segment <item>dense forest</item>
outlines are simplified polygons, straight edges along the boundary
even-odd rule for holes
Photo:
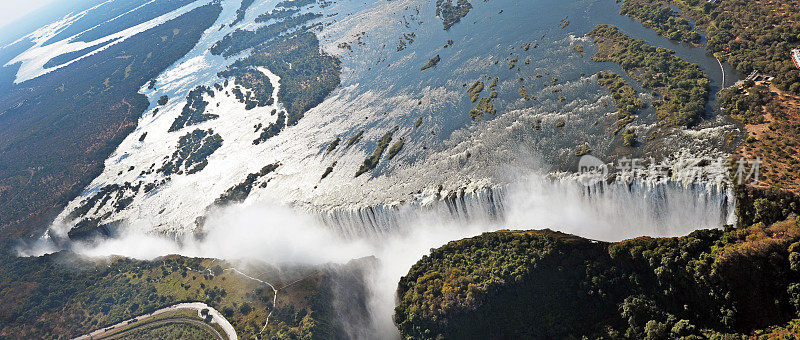
[[[211,88],[204,86],[199,86],[188,93],[187,102],[183,108],[182,111],[170,127],[168,131],[171,132],[177,131],[184,127],[201,123],[208,120],[214,119],[219,117],[218,115],[206,113],[206,109],[209,103],[203,97],[206,95],[213,97],[214,93]]]
[[[278,94],[279,101],[285,107],[287,114],[286,126],[293,126],[301,119],[305,112],[321,103],[340,83],[341,62],[335,57],[325,53],[320,49],[319,42],[315,34],[307,30],[302,29],[278,39],[266,42],[254,47],[251,55],[235,62],[230,66],[227,72],[235,72],[239,70],[262,66],[267,68],[281,78],[281,84]],[[222,75],[228,74],[223,71]]]
[[[670,6],[659,0],[638,0],[636,1],[624,1],[621,7],[620,14],[629,16],[635,18],[645,26],[652,29],[671,40],[676,41],[690,43],[696,45],[701,42],[701,36],[693,27],[689,20],[676,14]]]
[[[624,0],[623,8],[648,7],[656,3],[675,6],[681,11],[680,15],[694,20],[697,28],[703,31],[707,37],[706,48],[721,60],[732,65],[741,73],[748,74],[755,69],[775,77],[774,83],[779,89],[800,95],[800,71],[793,64],[790,58],[790,50],[800,46],[800,3],[793,0],[754,1],[742,0],[710,1],[700,0]]]
[[[615,243],[598,242],[547,230],[524,232],[501,231],[450,243],[436,250],[418,262],[400,282],[398,290],[400,301],[394,317],[404,337],[421,339],[474,337],[481,338],[581,338],[697,338],[722,337],[737,338],[745,334],[778,334],[789,332],[800,316],[800,220],[795,215],[787,220],[769,225],[758,223],[746,228],[722,230],[701,230],[684,237],[656,239],[646,237]]]
[[[213,154],[218,148],[222,146],[222,137],[211,129],[205,130],[197,129],[180,137],[175,151],[171,157],[158,171],[168,176],[174,173],[179,174],[192,174],[201,171],[208,163],[207,158]]]
[[[587,35],[592,37],[599,48],[598,52],[592,59],[596,61],[614,62],[620,64],[629,76],[642,82],[643,86],[654,91],[661,97],[653,103],[661,123],[667,125],[692,126],[700,121],[704,114],[709,94],[709,79],[701,70],[698,65],[689,63],[675,56],[673,51],[658,47],[654,47],[639,39],[632,39],[620,31],[617,27],[605,25],[599,25]]]

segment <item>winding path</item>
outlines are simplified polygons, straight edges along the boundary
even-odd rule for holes
[[[202,302],[192,302],[190,303],[182,303],[157,310],[153,312],[120,322],[114,325],[102,328],[76,338],[73,340],[81,340],[102,339],[111,336],[109,333],[135,322],[140,322],[161,314],[182,309],[188,309],[197,311],[199,318],[202,310],[207,309],[212,318],[211,323],[216,323],[222,328],[228,340],[238,340],[237,334],[230,322],[226,319],[215,309]],[[197,322],[210,327],[210,326],[196,319]],[[222,338],[216,330],[213,331]],[[137,325],[135,328],[141,327]]]
[[[213,334],[215,339],[222,340],[228,339],[211,326],[203,321],[182,317],[171,317],[168,318],[148,323],[138,323],[130,328],[124,330],[117,333],[108,335],[107,339],[116,339],[126,334],[144,328],[165,325],[175,322],[186,323],[202,328],[210,334]],[[99,335],[97,339],[107,338],[105,335]]]
[[[252,280],[265,284],[272,289],[274,294],[273,299],[273,307],[270,311],[267,317],[264,325],[259,333],[262,334],[266,329],[268,325],[269,320],[274,311],[276,307],[278,291],[271,283],[252,277],[244,273],[233,267],[223,270],[226,271],[232,271]]]

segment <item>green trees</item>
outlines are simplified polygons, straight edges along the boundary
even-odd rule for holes
[[[707,38],[706,48],[724,62],[728,62],[744,75],[757,70],[775,77],[774,84],[782,90],[800,94],[800,71],[791,63],[789,52],[800,45],[800,26],[796,15],[800,12],[800,2],[789,0],[781,0],[765,2],[751,1],[718,1],[711,3],[696,0],[686,1],[666,0],[662,1],[646,0],[625,0],[623,6],[625,13],[643,21],[648,26],[648,17],[638,13],[649,7],[671,5],[680,9],[682,17],[691,18],[696,22],[697,28],[705,31]],[[682,41],[680,36],[673,36],[667,31],[654,27],[660,33],[671,39]],[[683,20],[679,17],[675,17],[676,23]]]
[[[656,239],[646,237],[615,243],[595,242],[551,231],[509,232],[501,231],[450,243],[422,258],[400,281],[395,319],[403,336],[421,339],[474,337],[483,338],[501,338],[523,333],[532,337],[645,338],[710,337],[723,334],[747,334],[800,317],[797,313],[800,306],[800,272],[791,268],[800,266],[800,221],[791,219],[768,226],[759,224],[747,228],[728,230],[701,230],[684,237]]]
[[[448,30],[452,26],[460,21],[461,18],[465,17],[472,8],[472,6],[468,0],[457,0],[456,4],[454,5],[452,0],[436,0],[436,16],[441,18],[445,30]]]
[[[232,203],[239,203],[244,201],[249,195],[257,180],[275,171],[280,165],[279,163],[274,163],[264,167],[258,172],[249,174],[244,181],[228,189],[218,198],[214,202],[215,205],[224,205]]]
[[[660,94],[661,99],[653,103],[661,123],[666,125],[691,126],[698,123],[704,112],[709,93],[709,80],[696,64],[689,63],[675,56],[674,52],[663,48],[650,46],[642,40],[635,40],[625,35],[614,26],[598,25],[595,29],[588,33],[599,47],[599,51],[592,59],[596,61],[605,61],[619,63],[629,76],[642,82],[643,86],[653,90]]]
[[[622,5],[620,14],[632,17],[640,21],[644,25],[656,31],[670,40],[695,44],[699,44],[701,40],[700,34],[696,32],[689,21],[685,18],[677,15],[673,11],[668,5],[661,1],[655,0],[625,0]]]
[[[646,107],[646,103],[639,99],[636,91],[620,76],[612,72],[598,72],[598,83],[607,89],[611,94],[619,113],[617,114],[616,121],[612,127],[612,132],[616,134],[631,122],[633,121],[637,112]]]
[[[362,174],[375,168],[384,152],[389,145],[392,139],[393,135],[398,129],[396,126],[395,128],[383,135],[378,142],[375,149],[370,157],[366,158],[363,163],[359,168],[356,173],[354,177],[358,177]],[[399,152],[399,148],[402,147],[402,143],[398,148],[395,153]]]
[[[421,71],[423,71],[429,68],[436,66],[441,59],[439,55],[435,55],[437,56],[432,57],[426,64],[421,67]]]
[[[203,99],[204,95],[214,96],[214,92],[211,88],[204,86],[199,86],[188,93],[187,102],[182,110],[181,114],[178,116],[170,127],[168,131],[173,132],[179,130],[184,127],[198,124],[205,121],[218,118],[219,116],[215,114],[204,113],[209,103]]]
[[[197,129],[181,137],[178,142],[177,149],[170,158],[158,171],[164,173],[165,176],[175,173],[181,173],[192,174],[201,171],[208,163],[207,158],[215,152],[221,146],[223,141],[220,135],[215,133],[212,129],[206,130]]]

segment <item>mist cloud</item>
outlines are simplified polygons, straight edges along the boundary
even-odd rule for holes
[[[330,263],[345,263],[353,259],[374,255],[380,262],[380,268],[368,279],[373,298],[369,303],[373,320],[373,333],[383,338],[390,333],[398,336],[392,320],[397,282],[424,255],[448,242],[502,229],[552,229],[594,239],[614,241],[641,236],[676,236],[704,227],[718,227],[728,222],[729,196],[724,192],[698,186],[663,185],[659,187],[644,183],[609,187],[601,191],[589,192],[572,180],[555,181],[538,175],[532,175],[506,188],[503,219],[494,220],[478,218],[467,220],[444,213],[448,209],[431,209],[420,207],[404,209],[395,231],[378,235],[374,233],[346,237],[311,214],[288,207],[267,203],[232,206],[216,210],[208,218],[203,228],[206,235],[199,240],[192,235],[174,238],[147,233],[143,223],[129,222],[119,237],[93,242],[71,244],[71,249],[78,253],[94,257],[118,255],[147,260],[170,254],[231,260],[253,259],[273,264],[297,264],[310,265]],[[31,255],[57,250],[51,243],[43,240],[25,250]],[[64,234],[66,228],[54,228],[50,232]]]

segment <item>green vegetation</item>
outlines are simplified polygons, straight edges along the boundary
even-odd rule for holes
[[[467,91],[468,94],[470,99],[473,103],[479,99],[480,97],[480,93],[483,91],[484,87],[484,83],[480,81],[477,81],[471,85]]]
[[[247,11],[249,7],[253,4],[255,0],[242,0],[241,3],[240,7],[236,12],[236,16],[234,20],[230,25],[231,27],[242,21],[245,17]]]
[[[759,224],[769,225],[789,218],[793,215],[800,215],[800,195],[791,192],[780,190],[757,188],[749,186],[740,186],[736,188],[736,194],[737,208],[736,212],[737,220],[740,225],[752,225]]]
[[[730,64],[743,74],[750,74],[754,69],[775,77],[773,84],[779,89],[800,95],[800,71],[793,64],[790,58],[790,50],[800,45],[800,3],[792,0],[778,0],[765,2],[757,1],[718,1],[713,3],[697,0],[665,0],[661,3],[674,5],[681,10],[681,15],[694,20],[697,27],[705,31],[707,38],[706,48],[722,61]],[[644,0],[624,0],[632,7],[641,5]]]
[[[222,72],[218,75],[225,78],[235,77],[235,84],[239,85],[246,89],[246,92],[242,92],[242,90],[238,88],[233,89],[233,93],[239,101],[245,104],[245,109],[250,110],[256,107],[262,107],[273,104],[274,100],[272,96],[274,89],[271,82],[267,76],[259,70],[243,68],[234,68]]]
[[[617,62],[632,78],[643,82],[643,87],[654,90],[662,97],[653,103],[660,120],[664,125],[692,126],[698,122],[704,113],[709,91],[709,80],[696,64],[689,63],[675,56],[673,51],[648,45],[642,40],[635,40],[622,33],[615,26],[599,25],[587,35],[593,36],[599,50],[592,60],[599,61]]]
[[[228,34],[224,38],[213,45],[209,51],[214,55],[221,55],[227,58],[237,54],[247,49],[269,42],[279,36],[291,29],[299,26],[309,21],[320,17],[320,15],[315,13],[305,13],[300,15],[286,18],[287,19],[260,28],[255,31],[251,31],[238,29],[232,33]]]
[[[340,142],[340,138],[338,137],[336,137],[326,148],[325,153],[326,151],[326,154],[331,152],[336,149]]]
[[[481,119],[486,114],[490,114],[495,115],[496,111],[494,108],[492,100],[493,96],[481,98],[476,107],[472,109],[469,113],[471,119],[474,120]]]
[[[334,169],[337,163],[338,162],[334,162],[331,166],[327,167],[322,176],[320,180],[324,179],[333,172]]]
[[[183,338],[202,339],[217,338],[217,334],[225,338],[225,333],[220,326],[204,319],[200,317],[196,311],[188,309],[180,309],[173,311],[167,312],[154,316],[145,318],[141,318],[103,334],[103,338],[126,339],[131,340],[144,338],[151,339],[163,339],[172,338],[179,339]]]
[[[763,223],[736,230],[701,230],[684,237],[656,239],[646,237],[615,243],[596,242],[552,231],[515,232],[501,231],[450,243],[422,258],[399,283],[395,320],[404,337],[423,339],[446,338],[503,338],[513,334],[523,334],[535,338],[721,338],[725,333],[736,338],[775,326],[781,326],[798,317],[796,292],[800,266],[800,220],[795,218],[766,227]]]
[[[620,14],[632,17],[638,20],[645,26],[654,30],[661,35],[666,37],[670,40],[689,43],[696,45],[700,43],[701,37],[699,33],[695,31],[690,22],[685,18],[677,15],[664,0],[625,0],[622,4]]]
[[[209,120],[218,118],[219,116],[215,114],[207,114],[205,111],[209,103],[203,99],[204,95],[214,96],[214,92],[211,88],[201,85],[190,91],[187,97],[187,102],[179,116],[175,120],[168,131],[173,132],[179,130],[184,127],[198,124]]]
[[[796,193],[800,191],[800,127],[800,116],[793,114],[800,103],[800,99],[762,83],[756,85],[751,82],[744,82],[745,91],[735,86],[721,91],[718,97],[720,105],[724,112],[743,123],[748,133],[745,143],[739,146],[738,154],[750,159],[758,157],[763,161],[758,186],[791,191]]]
[[[485,86],[483,82],[478,80],[468,88],[467,92],[470,99],[473,103],[480,99],[475,108],[471,109],[469,113],[471,119],[476,120],[481,118],[486,114],[496,115],[496,111],[493,105],[493,99],[497,98],[498,94],[494,89],[496,88],[498,79],[496,76],[490,85],[491,92],[488,97],[481,98],[480,96]]]
[[[212,129],[206,130],[197,129],[179,138],[177,149],[170,158],[158,171],[168,176],[174,173],[181,174],[185,173],[188,175],[201,171],[208,163],[207,158],[215,152],[221,146],[223,141],[220,135],[214,133]]]
[[[459,22],[461,18],[465,17],[472,8],[472,6],[468,0],[457,0],[456,5],[453,5],[453,0],[437,0],[436,3],[437,8],[436,11],[436,16],[443,20],[444,30],[447,30],[455,24]]]
[[[222,75],[261,66],[265,67],[280,77],[282,81],[278,96],[280,101],[287,110],[286,126],[292,126],[300,120],[305,112],[321,103],[339,84],[341,68],[339,59],[322,52],[315,34],[305,30],[300,30],[293,33],[254,47],[251,55],[235,62]]]
[[[364,130],[361,130],[355,135],[349,139],[346,145],[348,148],[357,143],[362,139],[364,132]]]
[[[539,131],[541,130],[542,126],[541,127],[542,121],[541,119],[537,119],[535,123],[533,122],[531,122],[531,126],[534,130]]]
[[[799,192],[800,188],[800,158],[796,157],[798,143],[796,126],[798,122],[792,112],[796,110],[797,100],[788,94],[800,94],[800,72],[790,59],[790,51],[800,45],[800,3],[792,0],[756,1],[720,1],[710,2],[695,0],[657,0],[660,5],[677,7],[680,16],[694,21],[696,29],[705,33],[707,39],[706,49],[722,62],[727,62],[742,74],[750,74],[753,70],[776,78],[770,82],[774,87],[762,87],[748,81],[744,85],[744,93],[734,89],[723,91],[720,96],[722,108],[747,125],[769,124],[763,127],[747,126],[749,134],[756,133],[748,137],[748,143],[739,146],[737,153],[746,157],[761,157],[765,162],[761,169],[768,169],[761,176],[763,180],[758,186]],[[623,7],[645,7],[652,0],[625,0]]]
[[[436,66],[440,60],[441,60],[439,55],[437,55],[432,58],[424,65],[422,66],[421,71],[423,71],[429,68]]]
[[[396,126],[395,128],[383,135],[378,142],[374,151],[371,156],[365,159],[363,163],[357,171],[354,177],[357,177],[364,173],[373,169],[377,166],[379,161],[385,150],[389,145],[392,139],[393,135],[398,129]]]
[[[285,128],[286,124],[286,116],[282,110],[278,115],[276,122],[269,124],[266,128],[265,126],[257,139],[253,141],[253,145],[258,145],[275,136],[279,133]]]
[[[257,180],[275,171],[280,165],[279,163],[274,163],[264,167],[258,172],[249,174],[244,181],[228,189],[218,198],[214,202],[215,205],[227,205],[233,203],[241,203],[248,197]]]
[[[290,17],[299,12],[299,8],[277,8],[268,13],[265,13],[256,17],[255,22],[258,23],[266,22],[272,20],[279,21]]]
[[[519,92],[520,96],[526,100],[527,101],[528,101],[532,98],[531,97],[528,93],[524,85],[521,85],[521,86],[518,92]]]
[[[565,122],[562,118],[561,120],[557,121],[555,125],[556,127],[556,128],[560,129],[564,127],[565,126]]]
[[[620,76],[612,72],[599,72],[597,76],[599,85],[607,89],[611,94],[619,114],[616,115],[616,120],[612,127],[613,134],[616,134],[634,120],[637,112],[646,107],[646,103],[639,99],[636,91]]]
[[[583,57],[584,50],[584,46],[582,44],[578,44],[573,47],[573,50],[577,52]]]
[[[249,275],[269,282],[279,288],[277,303],[273,304],[273,290],[261,283],[227,269],[236,265],[217,260],[170,256],[148,261],[140,261],[123,258],[96,259],[92,260],[66,251],[40,257],[21,258],[4,254],[0,255],[0,294],[3,298],[3,305],[0,309],[0,338],[47,339],[69,339],[181,302],[204,302],[223,313],[234,327],[240,338],[290,338],[335,339],[346,338],[345,326],[338,321],[334,306],[334,295],[352,302],[351,311],[355,317],[368,318],[366,309],[360,309],[365,303],[366,290],[361,284],[363,270],[359,262],[331,267],[275,268],[262,263],[256,265],[237,268]],[[272,313],[265,331],[260,333],[269,313]],[[339,287],[343,283],[347,285],[347,290]],[[174,333],[167,338],[176,338]]]
[[[747,90],[743,90],[737,87],[733,87],[722,90],[719,94],[719,99],[720,107],[728,114],[746,124],[761,124],[765,122],[763,107],[770,101],[770,96],[769,89],[764,86],[750,86]]]
[[[96,193],[85,200],[68,215],[68,219],[74,219],[86,216],[93,207],[95,211],[97,211],[102,208],[112,199],[119,200],[123,198],[127,192],[134,194],[138,192],[140,188],[140,184],[134,185],[126,181],[123,185],[113,184],[106,185],[100,188]],[[117,205],[117,212],[125,208],[126,207]]]
[[[391,160],[392,159],[400,152],[404,145],[404,138],[402,138],[390,147],[387,153],[387,160]]]
[[[582,146],[575,151],[575,156],[580,157],[588,154],[592,151],[588,144],[583,144]]]
[[[202,34],[217,19],[222,7],[215,3],[202,6],[65,67],[20,84],[4,86],[0,100],[0,134],[3,138],[0,144],[0,203],[3,212],[0,216],[0,247],[12,239],[34,237],[41,234],[59,212],[101,173],[104,162],[128,134],[133,132],[139,119],[150,104],[145,96],[139,93],[140,89],[193,48]],[[96,19],[95,13],[81,21]],[[132,2],[134,8],[142,4],[139,0]],[[89,25],[73,34],[95,26]],[[69,27],[80,26],[77,22]],[[104,6],[114,8],[125,6]]]
[[[632,147],[636,146],[637,143],[635,130],[631,128],[628,128],[623,132],[622,137],[622,143],[623,145],[628,147]]]

